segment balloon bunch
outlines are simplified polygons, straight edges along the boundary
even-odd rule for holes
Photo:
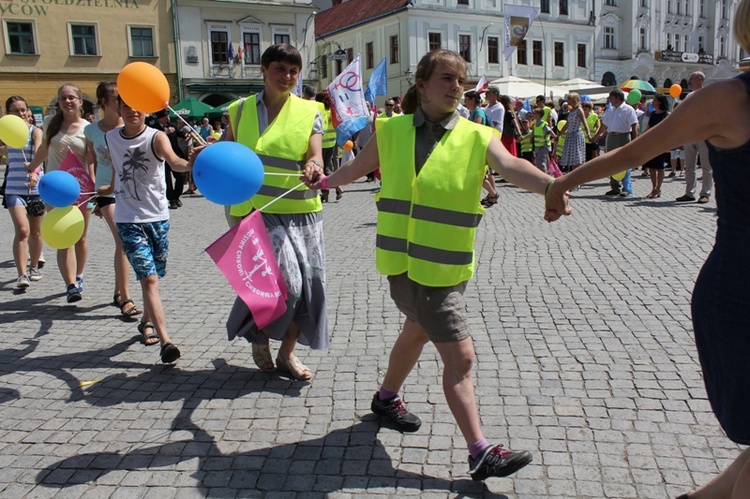
[[[50,246],[57,249],[67,248],[79,241],[83,234],[85,225],[83,214],[75,203],[81,194],[78,180],[71,174],[65,171],[57,170],[44,175],[40,180],[38,186],[39,193],[46,205],[56,207],[45,216],[41,226],[41,235],[45,242]]]

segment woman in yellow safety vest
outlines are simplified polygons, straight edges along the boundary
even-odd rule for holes
[[[377,229],[376,264],[379,271],[389,277],[391,297],[406,317],[402,332],[391,351],[389,365],[380,389],[374,395],[371,406],[373,412],[391,420],[401,431],[416,431],[422,423],[417,416],[407,411],[398,393],[428,341],[433,342],[443,361],[443,389],[449,406],[465,439],[469,452],[469,472],[474,480],[482,480],[490,476],[508,476],[531,462],[531,453],[506,450],[501,444],[489,445],[481,430],[471,376],[474,348],[468,329],[463,294],[474,268],[473,246],[475,233],[484,211],[478,201],[487,164],[511,183],[541,194],[554,180],[524,160],[512,156],[491,129],[460,117],[456,109],[462,94],[467,66],[463,58],[455,52],[440,49],[426,53],[416,69],[414,85],[407,91],[403,103],[405,115],[376,121],[376,132],[366,146],[352,162],[328,177],[307,177],[310,188],[329,188],[350,183],[380,166],[382,174],[382,187],[377,204],[379,211]]]
[[[305,380],[312,378],[312,371],[300,361],[293,352],[298,341],[315,349],[327,348],[329,342],[325,295],[325,269],[321,204],[318,194],[303,185],[267,208],[262,207],[299,183],[297,176],[266,175],[258,193],[243,204],[233,206],[230,212],[233,217],[241,217],[262,208],[263,219],[288,291],[285,314],[262,330],[258,329],[248,308],[240,298],[236,300],[227,322],[229,337],[242,336],[252,343],[254,362],[263,371],[281,370],[296,379]],[[301,99],[290,93],[296,86],[302,66],[302,58],[295,48],[287,44],[277,44],[268,48],[261,57],[261,70],[264,80],[264,90],[258,94],[236,102],[229,107],[230,119],[225,139],[242,143],[257,153],[267,173],[300,173],[312,170],[322,172],[322,148],[323,120],[316,102]],[[275,365],[270,352],[269,337],[281,341]]]

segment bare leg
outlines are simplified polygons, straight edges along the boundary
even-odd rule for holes
[[[114,262],[115,280],[115,287],[114,294],[120,294],[123,300],[131,299],[129,291],[129,273],[130,267],[126,256],[123,250],[122,242],[113,219],[115,206],[114,204],[110,204],[101,208],[101,212],[113,236],[115,244]]]
[[[74,252],[71,247],[57,250],[57,260],[58,268],[67,287],[68,286],[76,283],[75,275],[76,265]]]
[[[655,188],[658,198],[658,195],[660,195],[661,188],[663,184],[664,178],[664,173],[665,173],[663,168],[659,169],[657,169],[656,174],[656,184]]]
[[[43,247],[43,241],[41,235],[41,226],[44,216],[36,217],[30,216],[28,217],[29,225],[29,237],[28,246],[30,254],[30,266],[33,268],[37,268]]]
[[[84,218],[84,229],[82,237],[75,245],[75,270],[77,276],[83,274],[88,254],[87,231],[91,214],[91,212],[87,209],[82,210]]]
[[[648,168],[648,174],[649,174],[652,186],[652,190],[649,196],[650,197],[654,197],[655,194],[657,190],[657,169],[652,168]]]
[[[403,326],[403,330],[394,344],[391,350],[388,367],[382,385],[383,389],[390,392],[398,392],[401,388],[406,378],[412,370],[421,355],[424,346],[429,340],[422,328],[413,321],[406,319]]]
[[[467,338],[456,343],[435,343],[436,347],[441,356],[444,365],[443,380],[443,390],[450,409],[465,439],[468,447],[483,438],[476,403],[471,371],[474,357],[474,350],[472,338]]]
[[[713,479],[707,484],[696,491],[689,494],[689,499],[743,499],[747,497],[747,491],[750,490],[750,448],[744,450],[732,464]]]
[[[26,274],[26,267],[29,251],[29,237],[30,231],[29,220],[24,206],[15,206],[8,209],[10,213],[15,233],[13,243],[13,253],[15,264],[19,277]]]
[[[150,321],[153,323],[162,345],[170,341],[167,331],[163,307],[159,294],[159,284],[157,275],[151,275],[140,280],[143,293],[144,312],[143,317],[143,322]]]

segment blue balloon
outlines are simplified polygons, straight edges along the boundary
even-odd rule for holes
[[[59,170],[55,170],[44,175],[40,180],[38,186],[39,193],[43,201],[48,205],[59,208],[72,205],[80,195],[80,186],[78,180],[71,174],[66,171]]]
[[[194,161],[193,176],[196,185],[200,191],[209,201],[223,205],[232,205],[246,201],[257,193],[263,183],[264,175],[264,167],[257,154],[244,145],[229,141],[222,141],[210,145],[200,152]]]

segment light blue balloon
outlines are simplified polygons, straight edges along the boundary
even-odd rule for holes
[[[200,152],[194,161],[193,176],[196,185],[200,191],[209,201],[223,205],[233,205],[246,201],[257,193],[263,183],[264,175],[264,167],[257,154],[247,147],[239,143],[228,141],[222,141],[210,145]]]
[[[55,170],[44,175],[40,180],[38,186],[38,190],[41,197],[45,204],[60,208],[72,205],[77,200],[80,195],[80,186],[78,180],[71,174],[66,171],[59,170]]]

